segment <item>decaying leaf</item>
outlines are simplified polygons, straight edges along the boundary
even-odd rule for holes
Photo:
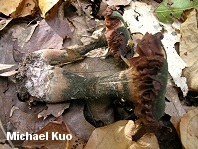
[[[11,14],[11,17],[14,18],[24,17],[30,15],[34,15],[35,11],[34,11],[36,4],[34,0],[22,0],[18,7],[17,7],[16,11]]]
[[[0,54],[1,58],[0,59],[0,63],[5,64],[16,64],[16,63],[13,56],[13,43],[14,45],[13,39],[11,33],[6,33],[8,34],[4,34],[4,36],[1,36],[0,44],[1,46]]]
[[[190,90],[198,91],[198,86],[197,82],[198,76],[197,72],[198,70],[198,54],[197,50],[198,44],[198,37],[197,18],[197,12],[194,8],[189,14],[185,22],[181,24],[181,40],[179,50],[180,48],[180,53],[181,57],[185,62],[187,65],[188,66],[184,69],[183,74],[187,79],[187,83]]]
[[[124,5],[125,6],[130,4],[131,0],[105,0],[106,2],[109,6],[114,5]]]
[[[186,95],[188,91],[188,87],[186,83],[186,79],[185,77],[181,77],[182,75],[182,69],[184,69],[186,65],[185,63],[180,57],[177,53],[174,47],[175,43],[180,41],[180,35],[175,28],[173,28],[171,24],[166,24],[160,23],[153,13],[154,9],[154,5],[152,2],[154,1],[147,1],[147,3],[143,2],[136,1],[132,1],[130,6],[126,7],[123,16],[129,26],[131,33],[135,33],[139,32],[143,34],[147,33],[145,32],[153,33],[153,34],[160,31],[164,29],[166,31],[163,33],[164,37],[162,41],[162,42],[166,51],[168,64],[169,68],[169,72],[177,86],[180,87],[183,92],[184,96]],[[149,21],[150,23],[147,22]]]
[[[3,149],[19,149],[17,148],[13,148],[11,147],[7,144],[0,144],[0,148]]]
[[[198,43],[197,45],[198,40],[198,36],[197,19],[197,15],[196,17],[197,12],[194,8],[192,11],[190,11],[188,15],[186,21],[181,24],[181,28],[180,30],[181,34],[181,38],[179,50],[181,58],[184,60],[188,67],[192,66],[197,60],[197,54],[198,56],[197,49]]]
[[[85,142],[77,137],[70,129],[67,125],[67,124],[61,121],[54,121],[47,124],[47,125],[35,133],[33,134],[35,135],[39,135],[44,134],[46,138],[47,135],[45,134],[48,133],[48,139],[45,138],[44,140],[29,140],[25,141],[22,145],[25,149],[39,148],[43,148],[44,147],[50,149],[64,149],[68,148],[83,149],[84,145],[85,147]],[[69,134],[72,136],[71,140],[68,140],[65,136]],[[53,135],[53,133],[55,133],[58,135]],[[58,137],[53,137],[56,136]],[[62,137],[59,137],[60,136]]]
[[[40,0],[38,1],[40,9],[42,13],[42,16],[45,18],[46,13],[55,5],[57,4],[59,0]]]
[[[69,26],[70,23],[69,22],[67,19],[60,19],[56,17],[52,17],[52,18],[45,19],[47,24],[52,28],[55,33],[64,39],[68,39],[67,38],[71,39],[73,36],[73,35]]]
[[[136,134],[137,131],[141,128],[140,123],[140,121],[136,121],[135,124],[133,121],[129,120],[130,121],[124,120],[122,120],[106,126],[104,127],[96,128],[93,132],[91,136],[84,149],[131,149],[147,149],[151,148],[153,149],[157,149],[159,148],[157,140],[154,134],[150,133],[151,134],[146,134],[136,142],[134,141],[132,141],[132,135]]]
[[[1,0],[0,3],[1,8],[0,6],[0,12],[1,12],[7,16],[8,16],[15,11],[22,0],[14,0],[16,1],[10,0]]]
[[[89,123],[89,122],[85,120],[84,111],[85,101],[81,99],[82,100],[76,100],[72,101],[69,108],[63,115],[63,120],[70,128],[73,133],[79,138],[85,141],[87,141],[89,138],[91,134],[95,128],[94,126]]]
[[[2,19],[0,22],[0,31],[4,29],[6,26],[12,19]]]
[[[182,143],[185,148],[186,149],[193,149],[197,148],[198,144],[197,139],[198,130],[197,126],[198,118],[198,108],[194,108],[196,109],[190,111],[185,115],[182,117],[180,124],[180,128],[181,138]]]
[[[39,22],[36,23],[36,24],[29,26],[26,28],[26,27],[22,29],[23,30],[19,33],[14,33],[13,36],[14,38],[18,39],[18,45],[19,47],[23,47],[25,43],[27,43],[31,38],[36,28],[39,24]]]
[[[49,104],[45,105],[48,107],[46,108],[48,109],[44,110],[38,114],[38,118],[43,117],[44,119],[48,117],[50,114],[57,118],[57,117],[61,116],[65,109],[67,109],[69,107],[70,103],[63,103],[59,104]]]
[[[179,135],[179,126],[180,120],[186,113],[178,97],[178,93],[171,82],[169,81],[168,85],[167,86],[166,97],[169,101],[170,102],[166,102],[166,106],[165,113],[170,115],[171,117],[170,121],[171,121],[178,133]]]
[[[33,133],[37,131],[44,126],[50,121],[55,119],[54,117],[50,117],[50,118],[44,121],[40,118],[39,120],[38,117],[38,112],[36,113],[29,114],[22,111],[17,107],[15,107],[15,109],[13,105],[14,110],[12,110],[14,111],[10,113],[12,114],[10,120],[10,121],[15,128],[14,132],[19,132],[21,134],[25,134],[26,132],[31,133]]]
[[[0,64],[0,71],[13,67],[15,65],[7,64]]]
[[[54,31],[53,28],[50,27],[46,21],[46,20],[43,19],[36,28],[33,33],[32,36],[27,36],[25,31],[25,35],[22,34],[21,36],[25,36],[28,39],[27,37],[31,37],[31,39],[26,43],[25,41],[24,48],[21,49],[21,53],[22,52],[26,53],[36,51],[42,49],[60,49],[64,48],[62,46],[63,42],[63,38]],[[33,28],[29,28],[30,34]],[[24,41],[22,40],[23,42],[21,43],[24,43]]]
[[[167,23],[168,22],[173,22],[173,21],[175,18],[180,19],[181,15],[183,12],[183,11],[193,8],[198,8],[198,3],[197,1],[185,0],[186,1],[180,0],[175,0],[177,1],[171,0],[163,0],[163,1],[160,5],[155,11],[156,12],[158,17],[160,21]]]
[[[5,73],[0,73],[0,76],[5,77],[7,77],[15,75],[18,71],[14,70],[10,70],[12,71],[3,72]]]

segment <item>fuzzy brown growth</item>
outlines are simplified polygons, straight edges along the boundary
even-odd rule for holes
[[[165,65],[164,66],[164,61],[165,61],[163,52],[161,46],[161,39],[162,35],[159,33],[152,35],[147,33],[142,40],[140,40],[137,46],[137,52],[139,55],[138,57],[132,58],[129,60],[134,74],[132,80],[133,78],[133,82],[132,82],[130,87],[131,89],[132,94],[133,92],[131,99],[135,106],[135,113],[142,121],[145,125],[147,129],[147,131],[154,131],[158,129],[159,128],[161,128],[162,124],[159,120],[160,116],[155,116],[155,112],[159,112],[155,109],[156,104],[158,100],[162,100],[163,101],[159,101],[163,103],[164,97],[161,98],[160,92],[164,93],[165,92],[160,90],[164,89],[164,84],[166,87],[166,81],[164,82],[166,75],[161,74],[162,69]],[[156,107],[158,108],[163,108],[161,109],[165,108],[163,106],[161,107]],[[163,111],[158,110],[162,113]]]

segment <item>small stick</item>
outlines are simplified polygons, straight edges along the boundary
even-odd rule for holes
[[[1,119],[0,120],[0,127],[5,137],[7,136],[6,133],[6,132],[3,126]],[[15,147],[11,141],[12,140],[7,140],[9,144],[12,148],[16,148]]]

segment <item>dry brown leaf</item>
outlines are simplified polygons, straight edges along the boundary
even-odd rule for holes
[[[40,118],[39,120],[38,117],[38,113],[35,113],[29,114],[22,111],[18,108],[14,106],[11,108],[14,108],[13,112],[10,113],[12,114],[10,120],[10,121],[15,128],[16,128],[15,132],[19,132],[21,134],[23,133],[24,135],[27,131],[29,133],[33,133],[37,131],[44,126],[50,121],[54,120],[56,118],[52,117],[51,117],[47,119],[44,121]]]
[[[69,26],[69,21],[66,19],[60,19],[55,16],[56,17],[46,19],[46,23],[52,28],[54,32],[64,39],[67,38],[72,38],[73,35],[72,34],[71,30]]]
[[[170,120],[174,126],[178,133],[179,135],[179,124],[181,119],[186,113],[182,105],[178,96],[178,92],[177,91],[174,87],[172,83],[169,81],[167,85],[166,92],[166,96],[165,94],[166,98],[170,101],[166,103],[165,113],[171,116],[171,119]]]
[[[38,0],[39,6],[42,13],[42,16],[45,18],[46,13],[55,5],[56,5],[56,2],[57,4],[59,0]]]
[[[8,16],[15,11],[22,0],[13,0],[15,1],[11,0],[1,0],[0,3],[1,8],[0,6],[0,12],[1,12],[7,16]]]
[[[181,24],[181,30],[180,28],[181,35],[180,48],[179,46],[180,54],[181,58],[184,60],[188,67],[192,66],[198,59],[198,54],[197,50],[198,44],[198,32],[197,23],[197,19],[196,15],[197,13],[195,9],[193,9],[189,14],[185,22]]]
[[[186,149],[193,149],[197,148],[198,144],[197,138],[198,130],[197,124],[198,120],[198,108],[194,108],[196,109],[189,111],[185,116],[184,114],[184,118],[183,116],[180,123],[180,127],[181,141],[182,143],[185,148]]]
[[[38,132],[34,133],[40,135],[40,134],[44,134],[48,133],[48,140],[44,139],[45,140],[31,140],[25,141],[22,145],[24,148],[25,149],[40,148],[44,147],[50,149],[64,149],[68,148],[68,149],[72,148],[79,149],[83,149],[85,142],[77,137],[64,122],[60,121],[55,121],[48,123],[45,127],[41,129]],[[66,140],[61,140],[58,138],[60,140],[56,140],[56,138],[52,136],[52,133],[58,133],[57,137],[58,136],[61,134],[61,138],[64,135],[70,134],[72,135],[72,139],[70,140],[64,139]]]
[[[12,100],[13,99],[6,97],[1,91],[0,95],[1,93],[0,98],[0,110],[1,108],[0,113],[0,118],[4,127],[5,130],[7,130],[9,119],[9,113],[12,106],[13,105]],[[1,128],[0,130],[0,140],[2,139],[6,139],[2,132]]]
[[[69,109],[63,114],[63,119],[66,124],[70,127],[71,131],[77,135],[77,137],[86,141],[87,141],[95,127],[93,126],[88,122],[85,119],[83,111],[85,103],[85,101],[83,100],[73,100],[71,104],[70,105]]]
[[[65,109],[67,109],[69,107],[70,103],[59,103],[55,104],[47,104],[46,107],[47,105],[47,110],[44,110],[38,114],[38,118],[43,117],[44,119],[48,117],[50,114],[54,116],[54,117],[58,117],[61,116]]]
[[[30,26],[26,28],[23,28],[21,32],[18,34],[14,33],[16,34],[13,34],[14,38],[18,39],[18,46],[23,47],[25,43],[27,43],[31,38],[35,30],[39,23],[37,23],[35,24]]]
[[[14,42],[12,37],[11,32],[8,32],[2,36],[1,37],[0,43],[1,47],[0,54],[0,63],[5,64],[14,64],[16,63],[13,57],[13,46]]]
[[[151,148],[154,149],[158,149],[159,147],[158,142],[154,134],[146,134],[136,142],[134,141],[132,141],[132,135],[134,135],[140,128],[140,121],[137,121],[135,124],[133,121],[129,120],[122,120],[109,125],[108,125],[104,127],[96,128],[93,132],[84,149],[131,149],[147,149]]]
[[[106,0],[106,2],[109,6],[114,5],[124,5],[125,6],[130,4],[131,0]]]
[[[197,71],[198,67],[197,62],[198,64],[198,54],[197,50],[198,46],[198,37],[197,18],[197,12],[194,8],[188,15],[186,20],[185,22],[181,24],[181,31],[180,29],[181,35],[181,40],[179,50],[180,48],[180,53],[181,57],[185,62],[187,65],[187,69],[186,67],[183,71],[183,75],[187,78],[187,83],[190,90],[198,91],[197,79],[198,77]]]
[[[30,15],[34,15],[35,11],[34,10],[36,5],[34,0],[22,0],[22,1],[17,8],[16,11],[11,14],[11,17],[14,18],[24,17]]]
[[[11,147],[7,144],[0,144],[0,149],[19,149],[17,148],[13,148]]]
[[[63,38],[58,35],[47,23],[46,20],[43,19],[36,28],[33,33],[29,42],[25,42],[24,46],[23,47],[20,51],[24,53],[26,53],[36,51],[42,49],[61,49],[62,47],[63,42]]]

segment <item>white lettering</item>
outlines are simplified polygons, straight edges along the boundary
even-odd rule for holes
[[[72,139],[72,135],[71,134],[67,134],[66,137],[67,140],[71,140]]]
[[[48,132],[46,132],[46,140],[48,140]]]
[[[58,135],[57,137],[58,132],[54,133],[56,132],[52,132],[52,139],[53,141],[56,137],[56,140],[58,140]]]
[[[39,140],[45,140],[45,135],[44,134],[40,134],[39,136]]]
[[[59,140],[65,140],[65,134],[59,134]]]
[[[38,134],[33,134],[33,140],[38,140],[39,137]]]
[[[20,135],[18,131],[16,135],[17,135],[17,136],[16,140],[20,140]]]
[[[25,135],[26,136],[26,140],[32,140],[32,134],[29,134],[27,131]]]
[[[18,134],[20,139],[21,140],[25,140],[25,134]]]
[[[45,134],[30,134],[27,132],[24,134],[20,134],[19,132],[15,132],[11,133],[12,132],[7,132],[7,135],[6,133],[7,140],[47,140],[49,139],[49,135],[47,131]],[[73,138],[71,134],[60,134],[57,132],[52,132],[52,140],[71,140]]]
[[[16,132],[13,132],[11,135],[11,132],[7,132],[6,137],[7,140],[16,140]]]

